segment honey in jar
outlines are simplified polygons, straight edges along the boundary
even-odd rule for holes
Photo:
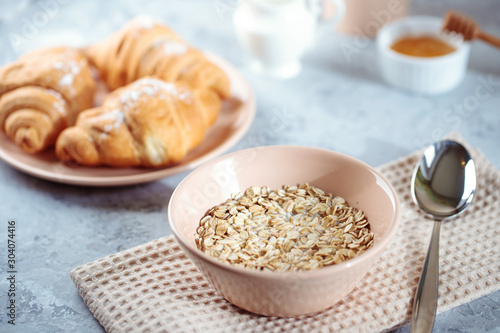
[[[391,47],[394,51],[407,55],[418,57],[433,57],[442,56],[453,52],[456,49],[442,40],[436,37],[429,35],[425,35],[423,36],[407,36],[403,37],[395,42]]]

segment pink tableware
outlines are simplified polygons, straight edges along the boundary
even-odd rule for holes
[[[317,312],[332,306],[352,291],[380,256],[396,232],[400,216],[400,205],[397,195],[391,185],[372,167],[352,157],[336,152],[318,148],[299,146],[265,146],[234,152],[207,162],[189,174],[178,186],[171,197],[168,209],[169,224],[180,246],[214,288],[220,292],[228,301],[241,308],[260,315],[287,317]],[[257,271],[231,266],[205,254],[196,247],[194,236],[200,220],[208,209],[225,201],[231,194],[243,191],[251,186],[268,186],[275,190],[285,184],[294,185],[305,182],[347,200],[349,204],[364,211],[374,234],[374,246],[356,257],[341,263],[310,271],[290,272],[279,272]]]

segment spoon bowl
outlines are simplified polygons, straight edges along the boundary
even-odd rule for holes
[[[476,182],[475,167],[474,162],[466,149],[460,144],[454,141],[446,140],[435,143],[426,149],[422,158],[415,168],[412,178],[411,185],[411,190],[414,202],[424,211],[435,219],[440,220],[452,217],[464,211],[472,201],[475,192]]]
[[[412,198],[418,206],[435,220],[431,240],[414,300],[410,332],[432,332],[437,306],[437,292],[439,281],[439,234],[442,220],[453,217],[462,212],[470,205],[475,194],[476,184],[476,174],[474,162],[466,148],[454,141],[444,140],[430,146],[425,150],[422,158],[417,164],[413,173],[411,184]]]

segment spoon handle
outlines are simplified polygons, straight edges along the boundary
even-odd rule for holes
[[[500,38],[499,38],[483,32],[481,30],[478,34],[478,38],[494,46],[500,47]]]
[[[441,222],[437,220],[434,223],[432,235],[428,250],[414,300],[410,331],[411,333],[432,332],[436,313],[438,295],[439,275],[439,238]]]

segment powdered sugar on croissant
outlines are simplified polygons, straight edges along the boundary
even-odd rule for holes
[[[6,133],[9,138],[27,152],[34,153],[41,151],[54,144],[57,137],[64,128],[74,123],[79,112],[92,106],[95,87],[95,83],[87,60],[81,51],[70,48],[59,47],[38,50],[24,55],[15,62],[4,66],[0,70],[0,129]]]
[[[104,40],[89,47],[86,51],[92,61],[109,87],[115,89],[146,76],[154,76],[168,82],[175,82],[182,81],[188,83],[193,89],[204,88],[212,89],[222,98],[227,98],[231,92],[228,78],[220,68],[208,60],[204,54],[191,46],[170,29],[148,17],[141,16],[129,21],[123,28]]]
[[[56,155],[60,160],[77,162],[83,165],[106,165],[118,167],[135,166],[155,167],[168,165],[179,161],[186,156],[189,151],[200,144],[209,126],[215,121],[221,105],[219,97],[210,89],[192,89],[184,83],[169,83],[150,77],[146,77],[116,90],[106,97],[102,106],[85,111],[79,115],[76,125],[63,131],[56,142]]]

